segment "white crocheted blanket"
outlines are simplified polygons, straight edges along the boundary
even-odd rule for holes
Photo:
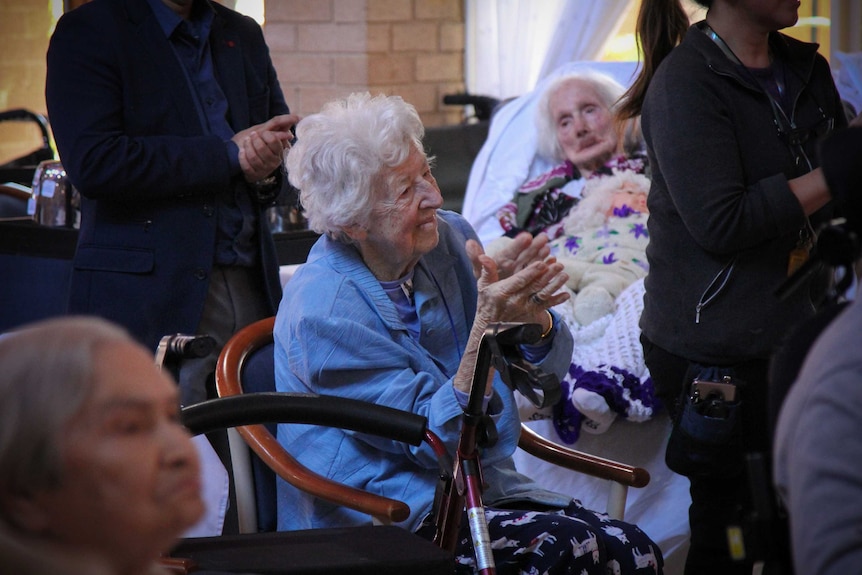
[[[638,324],[643,307],[644,282],[641,278],[622,291],[616,299],[614,311],[587,326],[580,326],[574,318],[570,300],[553,308],[565,319],[573,334],[574,342],[572,362],[586,369],[591,369],[603,364],[624,369],[644,380],[649,375],[644,362],[641,344],[639,339],[640,331]]]
[[[581,326],[574,318],[571,300],[555,307],[554,310],[560,314],[572,332],[574,340],[572,364],[588,371],[596,370],[600,366],[616,367],[627,371],[637,377],[643,382],[650,376],[644,361],[642,349],[639,338],[640,334],[638,323],[643,308],[644,282],[642,277],[622,291],[615,301],[615,310],[586,326]],[[554,407],[547,407],[540,410],[531,405],[526,399],[519,395],[517,399],[522,421],[551,418]]]

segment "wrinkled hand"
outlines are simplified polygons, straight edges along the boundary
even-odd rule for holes
[[[500,279],[508,278],[524,268],[532,262],[546,260],[550,254],[549,239],[547,235],[543,233],[534,237],[528,232],[523,232],[519,234],[493,255],[497,268],[497,273]],[[479,279],[483,268],[478,263],[477,257],[484,252],[482,246],[474,240],[468,240],[466,248],[473,262],[474,276]]]
[[[514,255],[503,257],[503,272],[495,259],[485,253],[480,244],[470,239],[466,246],[477,280],[478,292],[477,309],[470,335],[458,370],[453,380],[454,387],[466,393],[470,392],[482,335],[489,324],[496,322],[536,323],[547,329],[548,320],[546,310],[569,299],[569,292],[557,293],[569,278],[563,271],[563,266],[552,258],[529,262]],[[492,393],[493,372],[490,372],[484,389],[486,397]],[[539,258],[547,243],[547,239],[536,246],[533,258]],[[533,242],[531,237],[526,242]]]
[[[553,260],[532,262],[507,278],[501,278],[497,264],[491,257],[482,253],[475,255],[474,268],[478,266],[482,270],[478,282],[477,321],[487,324],[493,322],[510,322],[537,323],[544,326],[546,322],[545,310],[568,300],[570,296],[567,292],[558,292],[569,278],[563,271],[563,265]]]
[[[266,122],[250,127],[235,134],[232,139],[239,148],[239,161],[246,181],[252,183],[267,177],[282,164],[284,154],[289,148],[293,135],[290,130],[299,120],[298,116],[291,114],[275,116]]]

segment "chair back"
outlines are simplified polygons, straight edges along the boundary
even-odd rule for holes
[[[0,183],[0,219],[13,218],[28,218],[28,201],[31,195],[13,185]]]
[[[276,473],[258,457],[251,457],[250,460],[254,490],[257,524],[257,530],[263,532],[276,531],[277,524],[276,485]],[[243,393],[262,393],[275,391],[274,358],[274,345],[270,338],[269,343],[261,343],[260,347],[249,352],[242,367],[242,376],[240,380]],[[271,435],[276,436],[277,423],[265,423],[264,425]],[[247,445],[243,444],[237,447],[249,449]]]

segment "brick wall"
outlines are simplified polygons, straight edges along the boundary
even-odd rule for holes
[[[304,115],[317,111],[323,102],[357,90],[400,95],[417,107],[425,125],[432,126],[459,123],[463,109],[441,104],[444,94],[463,90],[464,29],[463,0],[266,0],[265,34],[288,102],[295,112]],[[45,54],[60,0],[0,0],[0,37],[4,41],[0,53],[0,110],[23,107],[43,114],[47,113],[44,98]],[[41,146],[40,133],[33,122],[1,122],[0,127],[0,164],[25,154]]]
[[[417,108],[426,127],[457,123],[461,118],[462,108],[442,105],[443,94],[463,91],[464,25],[462,0],[271,0],[267,0],[265,34],[280,81],[291,109],[303,116],[314,112],[325,102],[353,91],[368,91],[372,93],[398,94]]]
[[[25,108],[41,114],[46,114],[44,94],[45,58],[49,36],[53,28],[52,4],[47,0],[1,0],[0,5],[0,36],[3,46],[0,50],[0,111],[16,108]],[[0,122],[0,164],[28,153],[42,146],[41,135],[35,123],[27,122]]]

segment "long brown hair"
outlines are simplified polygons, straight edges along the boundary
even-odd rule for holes
[[[642,0],[638,13],[636,38],[639,49],[643,55],[641,70],[633,83],[623,96],[617,113],[619,120],[623,121],[640,116],[647,89],[660,63],[682,39],[689,27],[689,19],[679,0]],[[711,1],[697,0],[699,4],[708,7]]]

